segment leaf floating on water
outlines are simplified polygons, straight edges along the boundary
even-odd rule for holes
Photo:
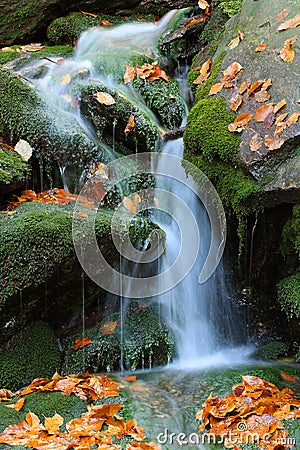
[[[90,338],[86,337],[82,337],[82,338],[76,340],[74,344],[70,347],[75,351],[88,345],[92,343],[93,342]]]
[[[17,143],[14,149],[21,157],[22,160],[26,162],[31,158],[32,154],[32,148],[28,142],[26,140],[20,139]]]
[[[238,94],[237,94],[231,98],[230,103],[230,107],[233,111],[237,111],[238,107],[239,108],[243,101],[243,99],[242,95]]]
[[[128,120],[126,127],[124,131],[125,136],[127,137],[129,133],[133,131],[135,126],[135,119],[133,114],[132,113]]]
[[[286,101],[287,100],[283,99],[274,106],[274,113],[276,114],[282,107],[286,105]]]
[[[137,77],[136,68],[131,66],[127,66],[125,67],[124,82],[126,84],[131,82]]]
[[[6,405],[7,408],[10,408],[15,410],[19,412],[22,409],[26,399],[25,397],[20,399],[14,404],[10,405]]]
[[[271,150],[275,150],[281,148],[285,141],[285,140],[276,134],[274,136],[268,135],[265,136],[265,140],[264,142],[266,146],[267,147]]]
[[[104,104],[110,106],[108,105],[112,105],[116,103],[115,99],[108,93],[106,92],[97,92],[94,96],[94,97],[100,104]]]
[[[106,334],[108,335],[113,334],[118,324],[118,321],[110,321],[112,322],[108,322],[102,325],[101,324],[100,331],[102,334]]]
[[[60,84],[62,85],[66,85],[69,84],[72,78],[70,73],[67,73],[63,78]]]
[[[289,13],[288,8],[283,9],[278,15],[277,18],[277,22],[280,22],[286,18],[288,14]]]
[[[288,20],[280,25],[277,29],[277,31],[283,31],[283,30],[295,28],[300,25],[300,13],[293,17],[293,18]]]
[[[297,38],[297,36],[296,34],[293,38],[289,39],[286,40],[283,47],[280,51],[280,55],[281,59],[285,62],[292,62],[294,58],[295,54],[295,51],[291,49],[291,45],[292,45],[296,42]]]
[[[262,138],[259,134],[255,133],[252,137],[250,141],[250,150],[252,151],[256,151],[260,149],[263,143],[263,139]]]
[[[197,85],[201,84],[209,78],[210,75],[209,68],[210,70],[211,60],[210,57],[200,68],[200,74],[192,83]]]
[[[264,43],[259,44],[256,48],[255,51],[256,52],[262,52],[266,49],[267,45]]]
[[[241,132],[245,127],[251,120],[253,116],[252,114],[248,113],[243,113],[236,118],[234,122],[228,125],[228,130],[231,132],[238,131],[236,132]]]

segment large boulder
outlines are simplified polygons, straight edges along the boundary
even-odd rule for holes
[[[72,11],[81,11],[104,14],[109,13],[122,12],[126,15],[140,4],[145,3],[141,8],[142,11],[151,10],[157,13],[164,12],[176,8],[182,8],[190,5],[190,0],[174,0],[176,1],[163,0],[158,2],[154,0],[143,2],[140,0],[117,0],[115,3],[108,0],[77,0],[67,1],[53,0],[44,0],[37,2],[30,0],[12,0],[9,2],[1,0],[0,5],[1,14],[0,21],[0,46],[28,41],[45,40],[47,27],[55,19],[65,15]]]

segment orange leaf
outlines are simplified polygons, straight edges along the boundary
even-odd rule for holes
[[[268,88],[272,86],[272,80],[270,79],[266,79],[268,80],[265,80],[261,88],[262,91],[267,91]]]
[[[223,77],[221,81],[225,83],[233,80],[236,76],[242,69],[242,66],[237,62],[233,62],[227,69],[223,71],[224,76]]]
[[[224,83],[217,83],[213,85],[212,85],[209,92],[209,95],[214,95],[219,92],[223,89]]]
[[[270,150],[274,150],[278,149],[284,144],[285,140],[276,134],[274,136],[268,135],[265,136],[265,144]]]
[[[231,98],[230,103],[230,107],[233,111],[237,111],[237,110],[242,103],[243,99],[242,95],[238,94],[237,94]]]
[[[11,399],[11,398],[15,396],[15,395],[12,391],[2,388],[4,389],[0,389],[0,401],[7,401]]]
[[[59,430],[61,425],[64,423],[64,419],[60,415],[56,413],[52,418],[45,417],[45,420],[44,425],[47,431],[50,435],[56,434],[61,430]]]
[[[283,99],[274,106],[274,113],[276,114],[282,107],[286,105],[286,101],[287,100]]]
[[[198,4],[199,8],[204,10],[209,7],[209,5],[206,0],[198,0]]]
[[[104,20],[100,20],[101,25],[104,26],[113,26],[113,23],[103,19]]]
[[[247,90],[250,85],[250,80],[246,80],[248,81],[243,81],[240,86],[238,92],[240,94],[244,94],[246,90]]]
[[[250,150],[252,151],[256,151],[260,149],[263,143],[263,140],[260,135],[256,133],[256,134],[253,135],[250,141]]]
[[[24,398],[22,398],[18,400],[17,401],[15,404],[11,405],[6,405],[6,407],[11,408],[19,412],[22,409],[26,399]]]
[[[100,332],[104,334],[113,334],[118,324],[117,320],[112,322],[108,322],[104,324],[100,327]]]
[[[129,382],[135,382],[137,378],[135,375],[133,376],[128,376],[124,378],[124,381]]]
[[[200,75],[195,79],[193,83],[198,85],[199,84],[200,84],[207,79],[210,75],[209,70],[211,63],[211,59],[208,59],[200,68]]]
[[[255,52],[261,52],[265,50],[267,46],[265,43],[262,43],[260,44],[256,47]]]
[[[80,11],[82,14],[96,18],[97,16],[98,18],[98,14],[96,14],[88,12]]]
[[[136,73],[136,68],[131,66],[126,66],[126,70],[124,76],[124,83],[126,84],[131,82],[135,79],[137,74]]]
[[[280,56],[283,61],[288,62],[292,62],[294,58],[295,54],[294,50],[291,49],[291,45],[296,42],[297,38],[297,36],[292,37],[294,38],[288,39],[286,40],[283,47],[280,51]]]
[[[288,14],[288,9],[287,8],[283,9],[278,15],[277,18],[277,22],[280,22],[286,18]]]
[[[69,84],[71,80],[71,74],[69,73],[67,73],[63,78],[60,84],[63,85]]]
[[[264,84],[265,80],[260,80],[258,81],[257,81],[251,84],[250,88],[248,89],[247,94],[249,96],[253,94],[256,90]]]
[[[137,210],[138,206],[141,201],[141,200],[140,196],[136,193],[135,192],[132,196],[132,200],[128,197],[124,196],[123,200],[123,204],[126,209],[134,214],[138,211]]]
[[[32,190],[25,190],[24,192],[23,190],[21,194],[22,198],[23,198],[30,201],[36,200],[37,196],[37,194]]]
[[[292,113],[290,117],[288,119],[286,123],[288,127],[298,122],[300,116],[300,112],[294,112],[296,113]]]
[[[231,132],[238,131],[236,132],[241,132],[250,121],[252,119],[253,115],[248,113],[243,113],[236,118],[234,122],[228,125],[228,130]]]
[[[262,103],[268,101],[270,99],[270,95],[267,91],[263,90],[260,91],[255,93],[254,95],[257,102]]]
[[[296,28],[300,23],[300,13],[293,18],[289,20],[288,20],[280,25],[277,29],[277,31],[280,31],[288,29]]]
[[[270,113],[273,113],[274,115],[274,108],[272,104],[267,104],[269,105],[264,105],[260,106],[256,112],[255,119],[256,122],[264,122]]]
[[[284,378],[288,380],[293,382],[297,380],[297,377],[289,374],[285,372],[281,371],[283,372],[280,372],[280,375]]]
[[[74,344],[70,347],[74,350],[77,350],[86,346],[92,343],[93,341],[87,337],[83,337],[81,338],[76,340]]]
[[[124,131],[125,136],[127,137],[129,133],[133,131],[135,126],[135,121],[134,116],[132,113],[128,120],[126,127]]]

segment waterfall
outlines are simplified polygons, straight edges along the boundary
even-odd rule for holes
[[[228,354],[223,350],[233,345],[238,324],[226,285],[221,264],[209,279],[199,284],[199,275],[203,268],[211,247],[215,245],[215,255],[224,244],[225,237],[221,235],[220,242],[214,242],[214,236],[211,219],[205,207],[197,195],[184,184],[171,178],[167,179],[157,175],[157,188],[166,190],[173,195],[169,202],[169,215],[157,210],[152,213],[151,219],[159,225],[166,235],[166,250],[158,259],[158,273],[168,273],[167,269],[174,264],[180,251],[184,256],[183,261],[189,260],[189,254],[194,254],[197,237],[194,228],[198,230],[200,238],[200,247],[196,254],[194,263],[180,282],[173,285],[172,274],[158,279],[158,294],[151,295],[151,289],[147,291],[148,301],[157,302],[163,317],[175,335],[177,359],[180,365],[185,366],[198,365],[200,360],[206,366],[213,362],[217,363],[234,358],[233,353]],[[59,64],[51,64],[42,78],[31,80],[38,90],[48,96],[49,100],[73,117],[92,141],[103,148],[108,160],[115,160],[115,151],[100,143],[90,123],[81,116],[78,108],[74,110],[66,100],[70,93],[70,83],[60,81],[68,78],[68,74],[84,75],[81,83],[93,81],[102,85],[116,88],[132,102],[138,103],[157,124],[157,119],[138,95],[114,77],[116,69],[125,67],[130,57],[142,53],[154,59],[157,55],[157,39],[168,27],[170,21],[175,13],[170,11],[158,24],[132,23],[106,29],[94,28],[85,32],[79,40],[74,56]],[[183,138],[163,143],[161,150],[162,155],[182,158],[184,150]],[[132,287],[129,282],[125,285],[120,278],[120,299],[122,323],[126,313]],[[125,272],[131,270],[131,275],[142,272],[143,264],[127,265],[120,257],[120,266]],[[166,158],[155,158],[151,173],[165,173]],[[187,90],[186,80],[187,67],[179,81],[185,94]],[[68,189],[65,167],[60,167],[64,188]],[[191,213],[194,223],[185,216],[184,204]],[[181,217],[182,231],[172,215]],[[181,232],[188,236],[182,249]],[[113,128],[113,147],[115,147],[115,122]],[[84,319],[84,297],[83,299],[83,321]],[[241,356],[238,349],[236,355]]]

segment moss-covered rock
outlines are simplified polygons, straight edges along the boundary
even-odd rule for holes
[[[300,273],[297,273],[289,277],[285,278],[278,283],[278,298],[282,308],[286,313],[289,318],[295,317],[298,318],[300,317]]]
[[[60,109],[50,105],[45,98],[40,97],[35,90],[25,83],[15,74],[9,70],[5,69],[1,69],[0,74],[0,95],[1,99],[0,110],[0,134],[5,137],[13,143],[22,138],[28,141],[35,151],[34,154],[52,166],[56,160],[60,165],[64,165],[68,162],[74,162],[77,164],[90,161],[92,157],[98,155],[99,151],[91,140],[86,136],[81,128],[74,118],[69,115],[63,113]]]
[[[93,341],[82,350],[74,351],[71,346],[77,338],[82,337],[79,334],[71,337],[65,342],[66,348],[63,370],[65,374],[75,372],[79,372],[83,371],[87,368],[91,368],[95,371],[112,370],[120,370],[121,353],[122,351],[123,363],[126,368],[134,369],[138,367],[145,367],[163,365],[171,358],[173,351],[174,343],[174,339],[170,331],[160,318],[158,312],[157,307],[151,306],[141,308],[137,305],[133,305],[128,308],[125,318],[121,324],[121,316],[117,314],[107,319],[107,321],[117,321],[118,325],[112,334],[104,334],[100,332],[99,326],[92,328],[84,333]]]
[[[8,348],[0,353],[0,385],[9,389],[14,390],[22,387],[30,383],[33,378],[40,377],[51,377],[55,371],[59,369],[61,362],[61,356],[56,338],[48,325],[42,322],[36,322],[20,333],[10,345]]]
[[[155,117],[148,108],[147,108],[133,96],[129,89],[120,91],[108,88],[99,84],[83,86],[81,92],[81,112],[92,124],[96,129],[99,139],[104,138],[114,147],[119,151],[131,153],[136,152],[153,151],[156,146],[156,142],[159,136],[158,125]],[[100,103],[96,97],[98,92],[104,92],[110,95],[114,99],[114,103],[110,104]],[[134,115],[134,128],[126,136],[125,131],[130,115]],[[118,147],[118,142],[123,145]]]
[[[280,245],[280,249],[282,254],[285,258],[291,255],[300,256],[300,205],[295,205],[291,217],[287,221],[283,228],[282,235],[282,240]]]
[[[211,162],[213,158],[217,158],[224,162],[236,162],[240,139],[238,135],[229,132],[227,128],[229,123],[234,119],[234,114],[227,109],[225,98],[220,97],[216,99],[212,98],[201,100],[193,107],[189,114],[184,137],[185,148],[189,152],[195,154],[201,154]]]
[[[288,349],[288,347],[285,343],[276,341],[275,341],[264,345],[255,351],[253,352],[251,356],[256,359],[265,360],[275,360],[279,358],[277,357],[285,356]]]
[[[29,173],[30,169],[27,163],[21,160],[21,159],[16,153],[11,150],[1,146],[0,143],[0,185],[6,185],[21,181],[24,181],[25,177]]]
[[[133,87],[143,98],[146,104],[158,118],[163,126],[169,129],[175,129],[181,124],[185,111],[185,106],[182,99],[179,88],[179,84],[176,80],[170,79],[168,83],[163,80],[156,80],[152,82],[143,81],[139,78],[134,80]]]
[[[42,48],[42,50],[34,52],[22,52],[21,46],[11,46],[12,51],[0,52],[0,65],[6,64],[10,61],[17,60],[18,62],[8,64],[9,68],[21,67],[29,62],[37,59],[41,59],[51,57],[62,57],[69,56],[73,51],[73,46],[62,45],[60,46],[46,46]]]

